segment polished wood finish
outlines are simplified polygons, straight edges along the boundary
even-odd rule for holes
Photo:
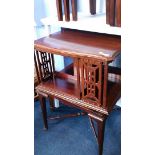
[[[93,129],[93,131],[95,135],[96,141],[97,139],[99,153],[97,154],[102,155],[103,149],[103,144],[104,136],[105,124],[107,116],[101,117],[99,117],[93,114],[88,114],[90,120],[91,126]],[[97,123],[97,133],[94,126],[93,119],[95,119]]]
[[[50,106],[51,111],[54,111],[55,107],[54,102],[54,98],[51,96],[49,96],[49,100]]]
[[[34,80],[34,101],[37,101],[38,99],[38,95],[35,89],[36,89],[37,85],[38,85],[38,81],[35,75]]]
[[[106,24],[110,25],[111,26],[121,27],[121,0],[106,0]],[[72,13],[72,19],[73,21],[77,21],[77,0],[70,0],[72,1],[67,0],[63,0],[63,5],[61,0],[56,0],[56,5],[57,9],[58,19],[60,21],[64,20],[63,19],[62,7],[64,7],[65,21],[70,21],[70,13],[69,2],[71,3]],[[96,14],[96,0],[89,0],[89,4],[91,16],[92,15]]]
[[[77,21],[77,0],[71,0],[72,12],[72,19],[73,21]]]
[[[34,44],[35,44],[35,49],[48,52],[50,53],[54,53],[60,55],[67,56],[75,58],[84,57],[90,57],[95,58],[101,60],[105,60],[109,61],[114,60],[116,56],[120,53],[121,45],[121,37],[119,36],[109,35],[92,32],[88,32],[82,33],[85,31],[71,30],[69,29],[64,32],[58,32],[53,34],[48,37],[46,37],[36,40]]]
[[[63,0],[64,6],[64,11],[65,17],[65,21],[70,21],[70,11],[69,4],[69,0]]]
[[[110,25],[110,26],[114,26],[121,27],[121,0],[106,0],[106,23]]]
[[[107,97],[108,93],[107,95],[108,80],[108,64],[105,60],[104,65],[104,72],[103,77],[104,75],[103,88],[103,107],[107,110],[108,110]]]
[[[115,0],[108,0],[110,1],[110,5],[109,8],[110,6],[109,11],[110,11],[109,16],[109,24],[112,26],[116,25],[115,24]]]
[[[47,130],[48,128],[47,117],[47,113],[46,106],[45,97],[43,96],[41,95],[43,94],[39,94],[39,98],[41,107],[42,113],[44,124],[44,129]]]
[[[99,155],[102,155],[105,123],[106,118],[112,110],[116,102],[120,97],[121,94],[120,69],[115,67],[109,66],[109,63],[113,61],[120,52],[121,48],[121,40],[120,36],[117,36],[102,34],[73,30],[63,29],[63,31],[51,35],[40,39],[36,40],[34,44],[35,48],[35,56],[36,66],[38,69],[38,76],[41,82],[36,89],[39,96],[43,114],[44,125],[46,129],[48,128],[47,123],[47,116],[46,111],[45,98],[50,97],[59,99],[64,104],[78,108],[86,112],[90,118],[91,125],[93,129],[96,136],[99,148]],[[53,54],[57,54],[65,56],[69,56],[73,58],[74,62],[61,71],[57,73],[54,68],[54,59],[52,58]],[[95,130],[92,123],[92,120],[96,120],[98,128],[97,133]]]
[[[63,21],[63,17],[62,8],[62,0],[56,0],[56,5],[57,9],[58,19],[59,21]]]
[[[55,77],[54,83],[52,80],[48,80],[47,82],[43,82],[37,87],[38,91],[43,91],[41,92],[50,94],[55,95],[55,98],[61,99],[59,98],[65,99],[79,106],[83,106],[85,108],[89,108],[89,109],[97,111],[103,114],[107,114],[112,111],[111,106],[115,106],[112,104],[115,104],[116,100],[114,99],[117,99],[118,100],[120,96],[120,83],[116,83],[109,81],[108,84],[108,90],[109,90],[107,95],[107,104],[104,105],[100,106],[95,105],[96,103],[93,104],[87,100],[85,100],[81,101],[79,97],[80,96],[81,96],[81,92],[79,95],[79,92],[77,91],[79,87],[79,85],[77,85],[77,81],[75,80],[70,79],[68,80],[63,78]],[[117,89],[117,92],[115,92],[115,89]],[[107,109],[107,105],[108,104],[109,109],[108,107]],[[113,96],[115,97],[112,97]]]
[[[63,0],[63,2],[62,4],[62,0],[56,0],[56,4],[57,10],[58,19],[59,21],[63,21],[63,14],[62,10],[64,9],[65,19],[65,21],[69,22],[70,20],[70,7],[69,3],[71,3],[72,13],[72,19],[73,21],[77,21],[77,0]]]
[[[116,0],[116,13],[115,22],[118,27],[121,27],[121,0]]]
[[[90,59],[84,58],[85,59],[80,59],[81,74],[81,78],[82,88],[81,86],[82,94],[82,99],[85,101],[90,102],[90,103],[95,105],[100,106],[102,105],[101,92],[102,88],[101,80],[102,82],[102,62],[94,59]]]
[[[98,129],[98,143],[99,155],[102,155],[103,149],[103,144],[104,136],[105,124],[105,120],[101,121],[97,121]]]
[[[36,71],[36,68],[34,68],[34,101],[38,100],[38,95],[35,89],[37,88],[35,87],[39,84]],[[35,60],[34,59],[34,61],[35,61]]]
[[[110,21],[109,16],[110,18],[110,0],[106,0],[106,24],[108,24],[109,26]]]

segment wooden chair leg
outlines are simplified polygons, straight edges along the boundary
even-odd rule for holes
[[[39,94],[39,99],[42,112],[43,119],[44,125],[44,127],[47,131],[48,128],[47,117],[46,104],[45,97],[43,97],[43,96]]]
[[[103,151],[103,144],[104,136],[105,124],[105,120],[101,121],[98,120],[97,122],[98,128],[98,143],[99,155],[102,155]]]
[[[72,10],[72,17],[73,21],[77,21],[77,0],[71,0]]]
[[[65,21],[70,21],[70,13],[69,4],[69,0],[64,0],[64,9],[65,17]]]
[[[89,0],[90,11],[91,15],[97,14],[96,13],[96,0]]]
[[[59,21],[63,21],[62,7],[62,1],[60,0],[56,0],[56,5],[57,9],[58,19]]]

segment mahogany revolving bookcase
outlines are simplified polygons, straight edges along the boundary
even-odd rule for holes
[[[75,30],[67,29],[63,29],[63,31],[52,34],[46,37],[39,39],[34,42],[34,54],[36,70],[39,84],[36,88],[39,98],[43,116],[44,126],[48,130],[48,125],[46,109],[46,102],[45,98],[49,97],[52,102],[54,98],[60,100],[64,104],[75,107],[82,110],[90,119],[91,125],[98,143],[99,151],[99,155],[102,155],[103,149],[104,132],[105,124],[106,119],[112,110],[117,101],[121,95],[121,73],[120,68],[114,67],[108,64],[114,61],[121,51],[121,37],[119,36],[90,32]],[[59,72],[55,70],[54,54],[70,57],[73,59],[73,63],[66,67],[61,71]],[[92,119],[96,121],[98,127],[96,132]]]

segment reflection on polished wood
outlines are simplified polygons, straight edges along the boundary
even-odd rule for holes
[[[63,102],[64,104],[78,108],[82,110],[87,113],[91,121],[91,125],[93,128],[92,119],[96,120],[98,128],[97,133],[94,129],[94,132],[97,138],[99,149],[99,155],[102,155],[103,147],[104,132],[105,122],[107,117],[112,110],[117,101],[120,97],[121,93],[121,73],[120,69],[115,67],[109,66],[109,63],[113,61],[120,53],[121,49],[121,40],[120,36],[115,36],[111,35],[101,34],[74,30],[64,29],[62,31],[40,39],[35,41],[35,58],[37,71],[37,75],[40,82],[36,89],[39,95],[40,100],[43,114],[44,126],[48,129],[45,101],[43,98],[49,97],[56,98]],[[73,57],[74,62],[68,66],[60,72],[55,71],[53,54],[57,54],[65,56]]]
[[[83,33],[83,31],[73,30],[68,30],[65,30],[65,32],[58,32],[47,37],[42,38],[35,41],[35,50],[39,49],[39,50],[60,55],[72,57],[72,58],[87,57],[103,60],[114,60],[116,56],[120,53],[121,45],[121,40],[120,36],[109,35],[92,32],[87,32]]]

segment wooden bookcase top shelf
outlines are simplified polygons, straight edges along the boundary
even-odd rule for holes
[[[110,35],[95,33],[91,32],[87,32],[75,30],[68,29],[64,31],[66,32],[61,31],[40,39],[36,40],[34,44],[36,49],[41,49],[44,51],[54,52],[55,54],[64,55],[62,56],[81,57],[94,57],[97,59],[101,59],[101,60],[105,59],[111,61],[109,60],[113,60],[120,52],[121,50],[121,37],[119,36]]]

